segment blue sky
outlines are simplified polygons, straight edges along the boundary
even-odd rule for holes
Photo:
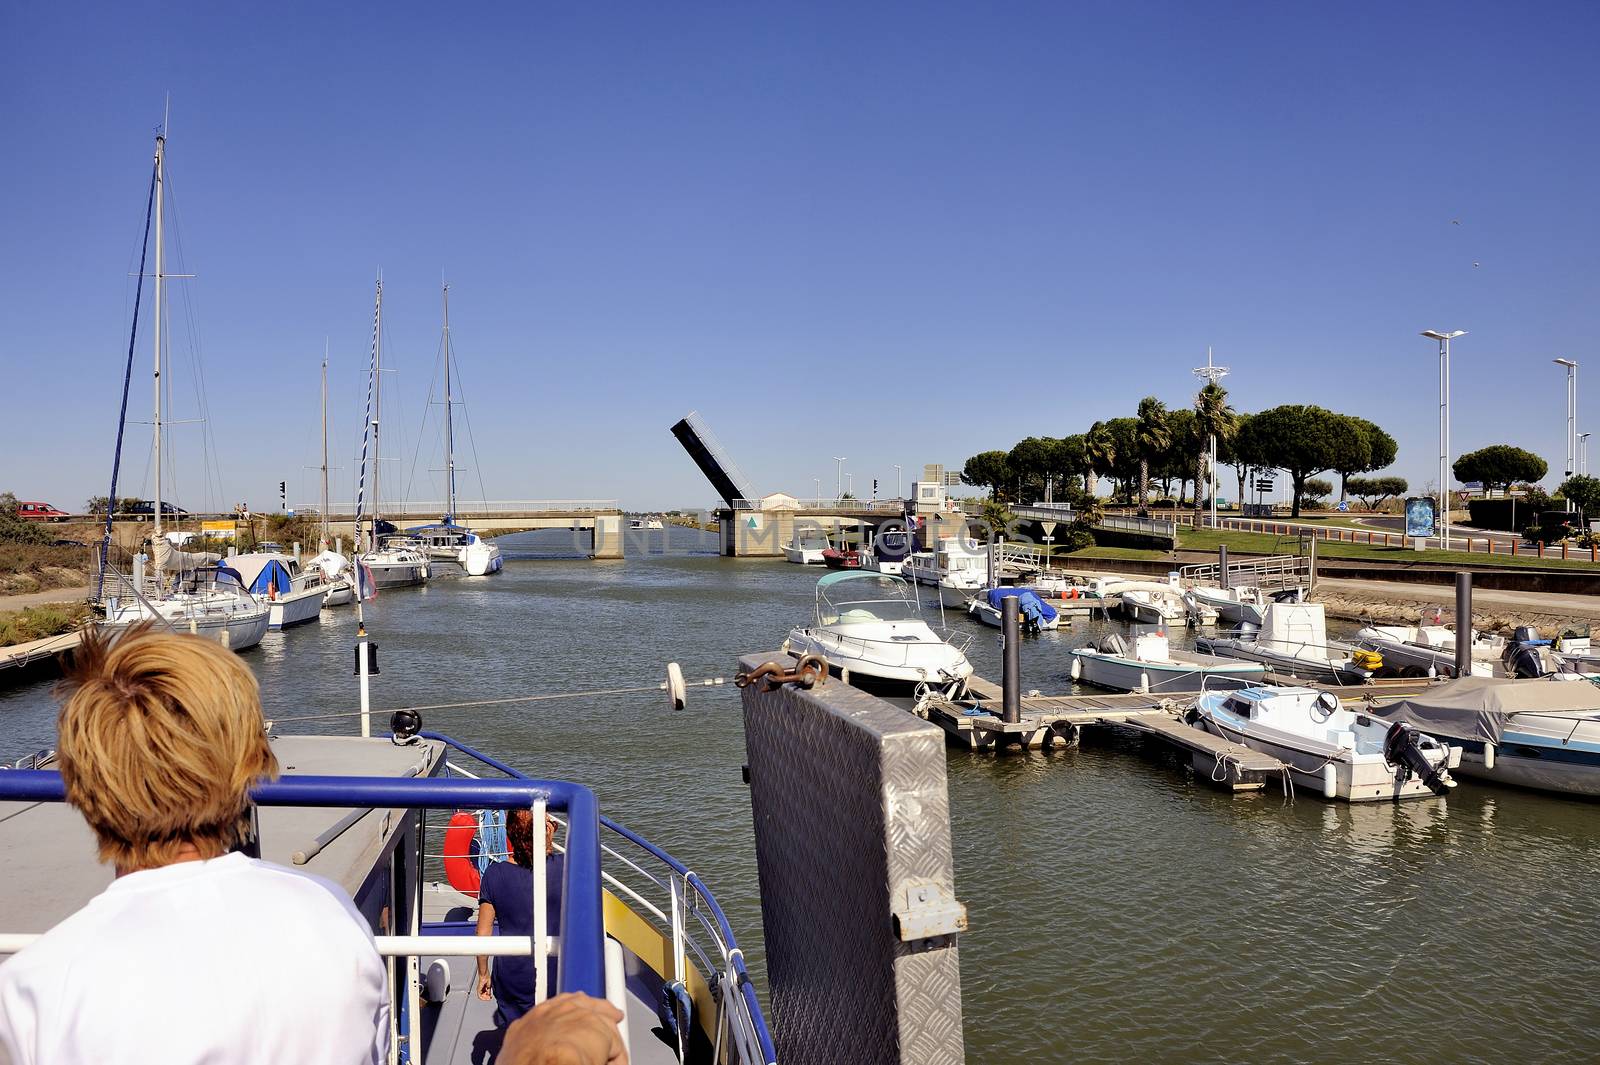
[[[195,507],[315,493],[318,361],[330,343],[337,495],[349,495],[376,270],[385,274],[392,456],[384,475],[416,499],[437,497],[437,434],[419,431],[438,346],[440,276],[452,283],[452,321],[478,459],[466,451],[463,493],[498,498],[616,497],[640,509],[710,503],[712,492],[666,430],[697,407],[762,490],[830,491],[841,454],[858,487],[1022,438],[1082,431],[1092,420],[1131,412],[1142,394],[1187,404],[1210,343],[1240,409],[1310,401],[1377,420],[1401,441],[1397,471],[1419,487],[1437,470],[1437,357],[1422,328],[1469,329],[1454,349],[1453,450],[1511,441],[1563,462],[1563,354],[1596,369],[1599,76],[1573,45],[1596,38],[1600,14],[1583,4],[611,4],[277,6],[245,16],[211,5],[8,5],[0,15],[8,254],[0,258],[0,363],[13,394],[0,487],[69,507],[105,491],[153,132],[172,94],[170,158],[184,268],[198,277],[173,284],[179,420],[197,416],[188,370],[191,310],[206,382],[215,469],[207,496],[198,425],[174,427],[179,503]],[[131,425],[124,491],[148,492],[148,427]],[[130,416],[149,419],[149,340],[141,337]]]

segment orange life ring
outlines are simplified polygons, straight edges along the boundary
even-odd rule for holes
[[[471,813],[459,810],[451,818],[446,829],[443,846],[443,865],[449,882],[458,892],[477,898],[481,879],[479,871],[471,856],[473,843],[477,835],[479,826],[477,818]]]

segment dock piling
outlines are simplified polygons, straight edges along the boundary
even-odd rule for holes
[[[1002,722],[1015,725],[1021,721],[1020,638],[1020,600],[1014,594],[1002,598],[1001,603],[1003,651],[1002,698]]]
[[[1228,569],[1228,549],[1226,544],[1218,544],[1219,564],[1219,587],[1225,590],[1230,588]]]
[[[1458,571],[1456,575],[1455,631],[1456,675],[1460,677],[1472,676],[1472,571]]]

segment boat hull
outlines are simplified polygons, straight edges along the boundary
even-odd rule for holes
[[[193,634],[221,642],[232,650],[241,651],[258,645],[269,629],[271,611],[264,605],[251,609],[230,611],[197,609],[161,609],[158,602],[159,614],[179,633]],[[153,616],[144,610],[136,611],[122,611],[102,624],[101,630],[113,638],[138,624],[153,620]]]
[[[503,557],[499,546],[492,543],[480,542],[463,547],[459,554],[459,563],[468,576],[486,576],[500,571],[503,567]]]
[[[269,628],[276,630],[320,619],[320,613],[325,601],[326,589],[321,585],[294,592],[288,595],[268,600],[269,616]]]
[[[785,545],[782,549],[787,561],[792,563],[805,565],[824,564],[823,549],[819,548],[815,549]]]
[[[330,583],[323,601],[323,607],[330,607],[347,605],[353,602],[354,596],[353,588],[348,580],[344,578],[340,578]]]
[[[1300,657],[1263,647],[1252,641],[1232,639],[1202,639],[1195,643],[1197,651],[1214,656],[1258,662],[1271,669],[1306,679],[1341,685],[1359,685],[1367,683],[1372,677],[1371,671],[1338,661]]]
[[[1437,797],[1415,774],[1401,781],[1395,769],[1380,758],[1342,757],[1331,747],[1313,747],[1301,740],[1275,730],[1268,733],[1235,728],[1202,711],[1200,721],[1204,728],[1221,738],[1240,743],[1254,750],[1272,756],[1285,764],[1296,786],[1323,796],[1325,787],[1324,766],[1332,764],[1335,774],[1334,799],[1350,802],[1377,802]]]
[[[1210,607],[1216,611],[1220,622],[1235,626],[1246,624],[1261,626],[1265,620],[1261,607],[1253,603],[1240,602],[1224,595],[1216,594],[1198,588],[1190,590],[1197,602]]]
[[[373,583],[378,589],[419,585],[426,582],[430,575],[430,568],[427,562],[395,562],[375,561],[363,559],[362,564],[366,566],[371,575]]]
[[[1094,686],[1116,691],[1150,693],[1192,693],[1209,688],[1245,686],[1265,681],[1266,667],[1260,663],[1219,661],[1214,664],[1195,662],[1150,662],[1083,649],[1073,651],[1072,679]]]
[[[974,671],[963,653],[942,641],[906,643],[881,646],[881,641],[865,640],[824,628],[802,628],[791,631],[788,642],[789,653],[799,656],[814,654],[822,656],[837,671],[848,670],[851,674],[909,685],[924,683],[942,685],[965,680]]]

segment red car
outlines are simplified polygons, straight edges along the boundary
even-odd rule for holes
[[[59,510],[48,503],[38,502],[18,502],[18,517],[26,520],[49,521],[64,521],[70,517],[69,513]]]

